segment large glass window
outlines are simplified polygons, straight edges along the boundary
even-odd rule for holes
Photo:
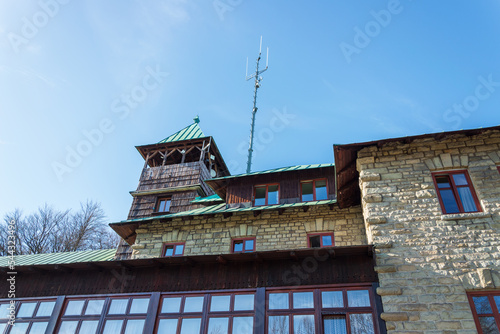
[[[484,293],[480,292],[478,293],[469,293],[468,296],[470,305],[473,312],[475,323],[479,334],[500,334],[500,316],[499,312],[500,308],[500,292],[494,292]]]
[[[26,300],[24,301],[19,301],[12,304],[8,301],[0,303],[0,333],[4,333],[7,328],[7,333],[32,333],[36,334],[41,333],[45,333],[46,327],[47,327],[55,305],[55,300],[47,300],[35,301]],[[13,320],[15,314],[15,326],[8,326],[7,323],[11,318],[11,313]]]
[[[455,171],[453,172],[437,173],[433,174],[434,181],[437,189],[439,199],[443,213],[448,214],[459,213],[476,212],[481,211],[478,200],[467,171]]]
[[[264,185],[255,187],[254,196],[254,206],[271,205],[279,204],[279,185],[276,184],[272,185]]]
[[[324,200],[328,199],[327,184],[327,179],[318,179],[320,180],[305,181],[301,182],[301,198],[302,202],[311,201],[315,201]]]

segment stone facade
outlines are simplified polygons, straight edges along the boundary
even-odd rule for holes
[[[185,248],[184,255],[202,255],[225,254],[230,253],[231,239],[243,237],[256,237],[256,251],[265,251],[291,249],[307,248],[307,234],[318,232],[334,232],[335,246],[367,245],[366,236],[361,207],[359,206],[343,209],[335,207],[331,210],[327,204],[319,206],[312,206],[306,213],[300,208],[286,210],[281,214],[275,210],[265,210],[255,218],[252,212],[235,213],[232,217],[224,218],[222,214],[218,214],[211,218],[196,216],[191,220],[176,218],[168,222],[162,222],[156,220],[149,224],[145,224],[136,230],[137,236],[133,249],[133,258],[160,257],[163,243],[185,242]]]
[[[386,321],[388,333],[477,333],[471,310],[466,296],[466,291],[500,288],[500,174],[497,167],[500,163],[500,131],[494,130],[471,136],[456,134],[439,140],[432,137],[417,139],[410,143],[394,142],[366,147],[358,151],[357,168],[359,172],[363,212],[368,242],[375,244],[377,268],[380,284],[377,293],[382,296],[384,311],[381,317]],[[483,212],[463,214],[443,214],[432,178],[432,172],[454,170],[468,170]]]

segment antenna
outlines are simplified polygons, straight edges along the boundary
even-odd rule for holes
[[[246,76],[246,81],[251,80],[249,79],[255,78],[254,85],[254,91],[253,104],[251,125],[250,138],[248,153],[247,168],[246,172],[249,173],[251,172],[251,168],[253,151],[254,128],[255,122],[255,117],[257,110],[257,91],[260,86],[260,82],[263,78],[259,76],[268,69],[268,62],[269,48],[267,47],[266,65],[265,69],[259,71],[259,63],[261,59],[262,41],[262,35],[260,41],[259,53],[258,57],[256,61],[256,69],[254,74],[248,76],[248,59],[247,57]]]

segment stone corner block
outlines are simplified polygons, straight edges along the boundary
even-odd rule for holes
[[[366,203],[375,203],[382,202],[382,196],[379,194],[369,194],[365,196],[364,195],[364,199]]]
[[[377,181],[381,180],[381,176],[379,173],[375,173],[367,171],[362,171],[360,174],[360,179],[362,182],[373,181]]]
[[[380,314],[381,319],[382,319],[386,321],[408,321],[408,314],[404,312],[384,312]]]
[[[379,249],[384,248],[384,249],[391,248],[393,247],[393,243],[391,242],[379,242],[381,243],[376,243],[375,242],[374,247]]]
[[[386,217],[382,216],[374,216],[366,218],[366,223],[369,225],[379,224],[383,224],[387,222],[387,221]]]
[[[374,269],[377,273],[391,273],[396,272],[396,268],[397,267],[388,265],[384,265],[382,266],[375,266]]]
[[[383,296],[400,295],[402,294],[402,289],[397,287],[380,287],[376,289],[376,291],[379,296]]]

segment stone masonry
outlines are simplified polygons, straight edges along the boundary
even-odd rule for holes
[[[286,210],[281,214],[275,210],[265,210],[255,218],[252,212],[235,213],[232,217],[224,218],[222,214],[218,214],[211,218],[195,217],[191,220],[176,218],[168,222],[162,222],[156,220],[149,224],[142,225],[136,230],[137,236],[133,249],[133,258],[160,257],[163,243],[178,242],[185,242],[185,248],[184,255],[194,255],[225,254],[230,253],[231,239],[243,237],[256,237],[256,251],[268,251],[280,249],[290,249],[307,248],[307,234],[318,232],[334,232],[335,246],[367,245],[366,235],[360,206],[343,209],[335,207],[331,210],[327,205],[313,206],[306,212],[299,208]]]
[[[474,290],[500,289],[500,174],[496,167],[500,164],[500,131],[489,131],[469,137],[459,134],[439,140],[433,138],[417,139],[410,143],[387,143],[383,145],[366,147],[358,152],[357,167],[359,173],[363,212],[368,242],[375,244],[377,268],[380,284],[377,293],[382,296],[384,311],[382,315],[389,333],[462,333],[477,333],[466,292]],[[431,172],[447,170],[467,170],[470,176],[483,212],[464,214],[442,214]]]

